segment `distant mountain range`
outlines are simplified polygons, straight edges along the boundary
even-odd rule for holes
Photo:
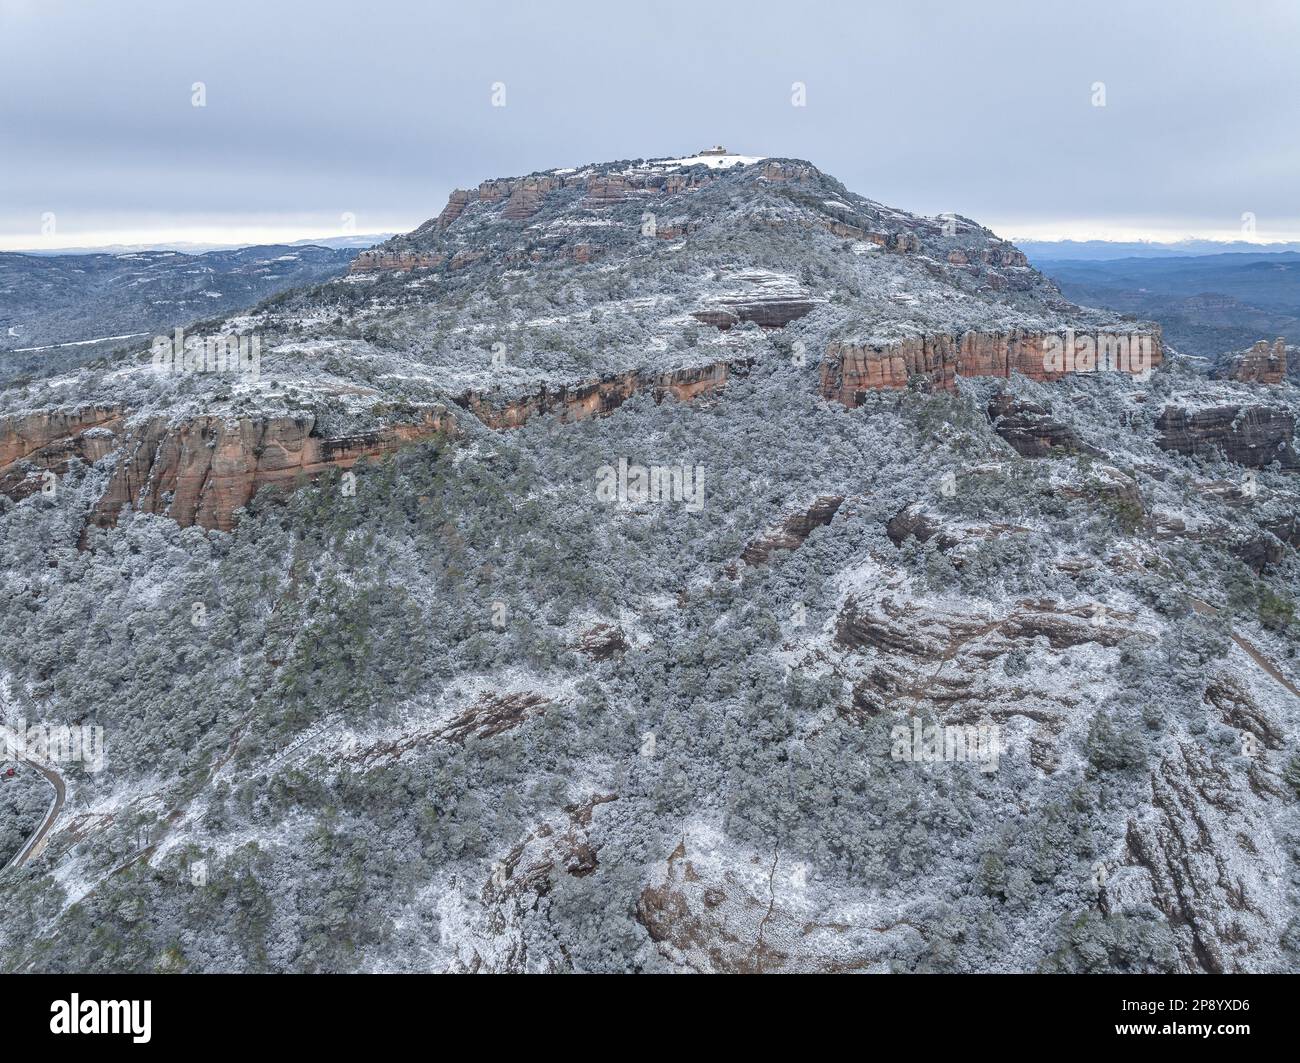
[[[0,252],[0,383],[39,369],[50,371],[82,365],[128,342],[147,346],[147,334],[165,332],[206,318],[233,313],[285,289],[344,274],[356,253],[354,246],[332,248],[314,244],[256,246],[191,254],[169,249],[111,253],[40,255]]]
[[[29,248],[18,249],[12,253],[46,256],[55,256],[85,254],[115,254],[157,251],[175,251],[193,255],[216,250],[237,250],[259,246],[272,246],[232,243],[176,242],[164,243],[124,244],[49,249]],[[390,233],[372,233],[320,238],[311,238],[285,242],[274,246],[303,247],[307,246],[361,249],[370,247],[394,235]]]
[[[1142,241],[1127,242],[1098,240],[1084,241],[1016,241],[1017,246],[1035,263],[1045,260],[1108,260],[1124,258],[1162,258],[1200,256],[1228,253],[1269,253],[1300,252],[1300,242],[1261,243],[1242,241],[1218,241],[1202,239],[1189,239],[1170,243]]]
[[[1183,353],[1210,359],[1247,346],[1261,338],[1283,337],[1291,344],[1300,343],[1300,252],[1288,251],[1277,253],[1229,253],[1183,257],[1130,257],[1104,261],[1092,261],[1079,258],[1034,258],[1034,264],[1059,284],[1064,295],[1078,303],[1103,307],[1157,321],[1163,326],[1166,340]]]

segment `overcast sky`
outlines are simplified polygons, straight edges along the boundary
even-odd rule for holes
[[[716,141],[739,153],[804,157],[864,195],[923,215],[956,210],[1011,238],[1241,238],[1243,213],[1254,215],[1256,239],[1300,239],[1300,4],[1293,1],[1013,0],[818,3],[814,0],[493,3],[380,0],[0,0],[0,249],[178,241],[246,242],[340,235],[351,214],[357,233],[408,230],[440,210],[450,189],[490,178],[594,161],[689,154]],[[792,105],[793,83],[806,85],[806,107]],[[495,82],[505,85],[505,107],[491,105]],[[207,106],[193,107],[195,82],[203,82]]]

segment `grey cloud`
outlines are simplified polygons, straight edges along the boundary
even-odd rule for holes
[[[1251,210],[1263,232],[1296,227],[1295,180],[1300,151],[1291,135],[1300,91],[1300,18],[1294,5],[1268,2],[922,3],[662,3],[639,7],[591,3],[226,2],[200,5],[143,0],[118,4],[0,0],[0,239],[38,230],[41,212],[55,209],[65,230],[183,226],[188,219],[280,216],[322,226],[345,210],[412,226],[437,212],[450,188],[495,176],[597,160],[690,152],[718,139],[743,152],[807,157],[863,194],[925,214],[952,209],[987,222],[1046,226],[1062,219],[1226,229]],[[490,84],[507,84],[507,107],[490,107]],[[194,81],[206,82],[208,107],[189,106]],[[790,106],[794,81],[807,84],[807,107]],[[1105,82],[1107,106],[1092,107],[1092,84]]]

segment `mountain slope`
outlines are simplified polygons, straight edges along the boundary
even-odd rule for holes
[[[26,970],[1283,970],[1296,966],[1297,716],[1295,385],[1198,376],[1146,325],[1070,304],[1011,247],[968,220],[920,219],[856,196],[806,162],[769,158],[739,165],[633,160],[486,182],[414,232],[381,245],[341,278],[281,295],[213,329],[260,340],[258,371],[157,372],[149,351],[102,371],[41,379],[0,393],[3,717],[104,727],[105,770],[66,765],[67,804],[41,852],[1,880],[0,964]],[[1117,339],[1149,356],[1133,373],[1087,362]],[[1076,372],[1052,360],[1067,336]]]

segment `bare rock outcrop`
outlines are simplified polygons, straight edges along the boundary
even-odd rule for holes
[[[81,407],[70,410],[53,410],[27,413],[0,419],[0,470],[5,470],[20,460],[35,456],[53,445],[62,446],[73,443],[89,430],[102,427],[112,428],[121,421],[122,409],[115,405]]]
[[[435,268],[446,262],[446,255],[436,252],[392,251],[368,250],[359,253],[350,266],[350,273],[363,273],[379,271],[392,271]]]
[[[182,525],[231,530],[237,512],[266,484],[292,485],[300,477],[312,478],[330,468],[348,469],[361,459],[383,456],[408,443],[454,431],[455,421],[443,408],[433,408],[416,423],[396,425],[353,436],[333,438],[316,436],[314,416],[227,419],[218,415],[197,417],[174,425],[160,416],[130,426],[118,447],[118,460],[106,492],[94,508],[93,523],[102,527],[113,526],[128,505],[138,511],[170,516]]]
[[[944,522],[939,518],[927,513],[920,504],[912,503],[897,512],[886,524],[886,533],[895,546],[902,546],[909,538],[923,544],[934,538],[940,550],[948,550],[961,543],[961,537],[947,530]]]
[[[552,704],[550,699],[534,692],[525,691],[505,694],[489,694],[483,696],[439,731],[438,738],[461,744],[470,739],[485,739],[515,728],[545,711]]]
[[[850,597],[837,615],[835,641],[847,649],[875,648],[927,660],[951,659],[956,649],[986,661],[1007,652],[1015,642],[1043,637],[1052,649],[1061,650],[1091,642],[1106,646],[1117,646],[1134,634],[1120,622],[1127,614],[1096,612],[1090,605],[1067,607],[1050,601],[1028,600],[1018,601],[1004,616],[998,617],[927,611],[889,596],[871,605]]]
[[[1225,405],[1190,412],[1182,407],[1170,406],[1164,409],[1155,426],[1160,435],[1155,442],[1163,449],[1190,456],[1211,457],[1220,452],[1229,461],[1252,468],[1266,468],[1276,460],[1285,471],[1300,471],[1300,457],[1294,447],[1295,419],[1292,413],[1282,407]]]
[[[1259,340],[1250,348],[1231,355],[1218,374],[1221,378],[1245,383],[1275,385],[1282,383],[1285,378],[1287,369],[1287,347],[1284,339],[1279,337],[1270,345],[1266,340]]]
[[[1102,910],[1113,910],[1137,903],[1151,903],[1165,915],[1175,936],[1182,969],[1189,972],[1230,973],[1268,969],[1290,912],[1284,894],[1283,860],[1274,843],[1270,824],[1251,792],[1245,776],[1213,761],[1205,750],[1190,742],[1175,741],[1151,775],[1151,813],[1128,820],[1124,866],[1139,869],[1137,885],[1130,881],[1123,896],[1103,891]]]
[[[927,510],[922,503],[913,502],[899,510],[886,524],[886,533],[895,546],[902,546],[909,538],[923,544],[933,540],[939,550],[945,552],[1014,534],[1024,534],[1030,530],[1026,527],[1000,522],[976,523],[954,521]],[[965,561],[960,551],[950,558],[954,567],[960,568]]]
[[[454,189],[451,194],[447,203],[436,219],[436,227],[444,230],[450,226],[464,211],[469,204],[477,198],[476,192],[472,190]]]
[[[803,868],[783,864],[778,853],[744,859],[740,853],[713,854],[684,839],[643,889],[637,907],[637,916],[662,954],[680,969],[705,973],[828,973],[887,969],[888,959],[920,936],[908,924],[852,925],[822,901],[810,898]]]
[[[607,623],[598,623],[583,633],[573,647],[593,660],[607,660],[620,656],[628,650],[629,644],[623,630],[616,625]]]
[[[747,368],[746,361],[716,363],[661,372],[632,370],[609,377],[572,385],[544,386],[523,398],[501,401],[480,392],[468,392],[457,398],[456,402],[495,430],[519,427],[538,414],[553,414],[565,422],[579,421],[594,416],[604,416],[614,411],[633,395],[645,391],[650,392],[657,403],[669,396],[685,402],[724,387],[730,374]]]
[[[1083,443],[1074,429],[1052,418],[1050,408],[1025,400],[1016,398],[1004,392],[999,392],[989,403],[987,413],[995,431],[1023,457],[1033,458],[1048,457],[1054,454],[1071,455],[1080,453],[1101,456],[1101,452],[1095,448]]]
[[[78,460],[91,465],[115,449],[122,430],[123,412],[118,406],[92,406],[68,411],[57,410],[26,414],[10,418],[0,418],[0,492],[16,500],[23,498],[40,489],[48,472],[61,475],[67,471],[71,461]]]
[[[573,970],[565,958],[564,944],[549,916],[551,895],[562,878],[582,879],[599,869],[602,844],[592,823],[601,807],[618,800],[616,793],[598,793],[567,805],[556,815],[537,825],[497,860],[479,893],[478,934],[474,935],[475,944],[458,957],[456,970],[487,973],[566,972]]]
[[[706,310],[694,312],[692,316],[701,323],[714,326],[723,332],[743,322],[751,321],[766,329],[779,329],[811,312],[816,304],[810,300],[794,298],[758,298],[748,299],[738,297],[719,300],[717,305]]]
[[[839,495],[828,495],[817,497],[808,508],[787,517],[780,526],[770,531],[760,538],[748,544],[742,554],[742,559],[749,565],[766,564],[777,550],[793,551],[800,548],[815,528],[829,525],[845,499]]]
[[[870,390],[906,388],[913,381],[930,390],[954,390],[956,377],[1010,377],[1014,371],[1037,381],[1056,381],[1068,375],[1068,370],[1058,366],[1048,341],[1061,339],[1053,334],[1016,329],[998,332],[928,333],[892,343],[862,344],[836,341],[829,346],[821,368],[821,390],[824,397],[850,407],[859,406]],[[1140,372],[1157,367],[1161,360],[1160,336],[1153,334],[1144,336],[1148,347]],[[1104,349],[1110,339],[1101,333],[1075,338],[1091,340],[1093,351]],[[1094,358],[1073,371],[1095,371],[1100,359]],[[1139,364],[1135,358],[1127,363],[1128,367]],[[1116,371],[1127,372],[1127,366],[1118,366]]]
[[[560,179],[552,176],[521,178],[512,189],[502,212],[502,217],[515,221],[520,221],[531,217],[540,209],[544,195],[560,186]]]
[[[696,320],[725,331],[744,322],[752,322],[766,329],[778,329],[812,312],[815,307],[825,301],[788,275],[761,269],[728,271],[728,282],[736,286],[727,291],[710,295],[692,315]]]

